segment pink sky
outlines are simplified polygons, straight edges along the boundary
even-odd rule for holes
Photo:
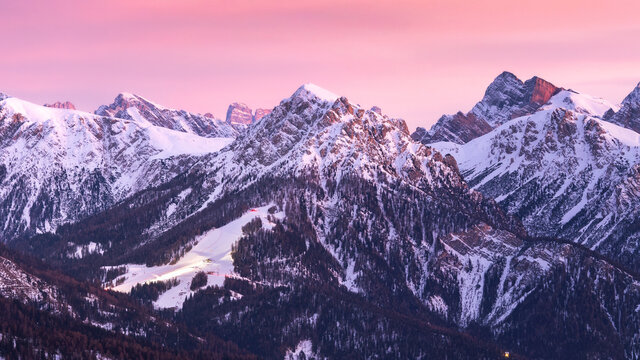
[[[272,107],[303,83],[312,82],[366,106],[378,105],[389,115],[405,118],[411,128],[431,125],[441,114],[470,109],[481,97],[488,83],[503,70],[511,71],[524,80],[536,74],[556,84],[618,102],[640,81],[640,6],[638,1],[407,1],[247,1],[153,0],[70,1],[0,0],[0,91],[38,103],[69,99],[80,109],[92,111],[100,104],[110,103],[119,91],[133,92],[167,106],[224,117],[228,103],[242,101],[253,107]]]

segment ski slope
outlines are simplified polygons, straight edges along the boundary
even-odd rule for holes
[[[164,281],[176,278],[181,282],[161,295],[158,300],[153,303],[158,308],[164,308],[181,307],[186,298],[195,292],[190,290],[191,280],[198,271],[205,271],[208,275],[207,286],[214,285],[222,286],[225,278],[229,276],[237,276],[234,272],[233,261],[231,254],[232,245],[242,237],[242,227],[257,217],[261,217],[263,228],[271,229],[275,224],[267,220],[268,210],[273,204],[258,208],[252,209],[239,218],[221,227],[210,230],[196,239],[197,243],[177,263],[159,266],[148,267],[143,264],[128,264],[126,273],[117,278],[116,282],[124,277],[124,282],[111,289],[122,292],[129,292],[133,286],[154,281]],[[272,214],[277,218],[283,218],[284,212]]]

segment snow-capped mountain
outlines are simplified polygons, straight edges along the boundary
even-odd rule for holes
[[[462,145],[450,143],[435,143],[434,147],[455,157],[466,180],[475,188],[487,196],[494,197],[509,213],[521,217],[530,235],[555,237],[580,243],[613,257],[638,270],[640,263],[636,259],[640,246],[634,223],[638,216],[638,186],[637,175],[640,162],[640,134],[601,119],[606,112],[617,107],[603,100],[563,89],[533,115],[520,117],[505,123],[487,134]]]
[[[96,115],[79,111],[40,106],[12,97],[6,97],[0,104],[0,231],[0,237],[5,242],[20,236],[55,230],[62,223],[75,221],[83,217],[108,208],[120,200],[138,191],[165,181],[186,169],[192,162],[190,155],[214,152],[231,142],[232,138],[207,138],[152,125],[148,122],[134,121]]]
[[[442,141],[449,141],[462,144],[487,133],[492,129],[511,119],[533,113],[562,89],[537,76],[523,82],[510,72],[503,72],[489,85],[482,100],[475,105],[466,115],[460,112],[454,115],[443,115],[429,131],[419,127],[412,136],[416,140],[427,144]]]
[[[234,137],[238,135],[238,131],[228,123],[210,116],[191,113],[183,110],[178,110],[166,108],[137,95],[126,93],[122,93],[117,96],[112,104],[100,106],[94,113],[98,115],[118,118],[132,120],[143,124],[147,123],[156,126],[206,137]]]
[[[306,343],[320,357],[362,357],[368,354],[386,354],[391,357],[414,358],[455,353],[457,357],[496,358],[505,348],[534,358],[575,357],[631,357],[638,352],[640,288],[637,277],[593,251],[571,243],[530,239],[517,219],[506,214],[494,201],[469,187],[459,172],[468,177],[467,158],[461,156],[460,169],[454,158],[413,140],[404,122],[360,106],[316,86],[307,83],[221,151],[201,156],[187,171],[159,186],[139,192],[101,213],[65,227],[31,250],[39,256],[98,275],[106,285],[141,286],[156,276],[163,281],[183,277],[181,283],[155,284],[169,290],[155,300],[158,307],[184,306],[179,314],[187,325],[204,332],[212,331],[266,357],[281,357]],[[433,146],[460,156],[470,143],[483,144],[474,156],[492,164],[482,178],[519,160],[536,177],[536,168],[561,155],[584,156],[611,152],[628,160],[636,157],[629,131],[598,119],[593,112],[604,112],[608,104],[570,91],[561,91],[536,113],[507,122],[488,134],[462,146],[450,143]],[[600,174],[612,169],[603,159],[601,171],[569,157],[564,167]],[[183,283],[195,271],[204,271],[205,284],[222,285],[202,290]],[[566,202],[581,196],[567,175]],[[458,328],[498,345],[485,347],[472,337],[459,337]],[[71,257],[77,246],[98,248],[101,252]],[[578,146],[565,144],[578,135]],[[397,339],[412,339],[400,347]],[[555,348],[549,343],[563,339]],[[528,131],[526,140],[518,131]]]

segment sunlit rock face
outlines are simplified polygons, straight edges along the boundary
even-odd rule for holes
[[[245,105],[247,104],[234,102],[235,103],[230,104],[228,110],[227,109],[226,122],[229,124],[236,124],[249,125],[253,123],[253,118],[252,109]]]

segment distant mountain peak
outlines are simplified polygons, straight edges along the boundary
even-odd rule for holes
[[[238,126],[238,125],[243,126],[249,125],[256,122],[260,120],[271,112],[271,110],[259,108],[254,111],[249,106],[244,103],[239,102],[235,102],[229,105],[226,116],[226,122],[231,125]]]
[[[513,74],[508,72],[503,72],[489,85],[482,100],[474,106],[471,111],[477,117],[486,121],[494,127],[503,123],[515,117],[534,112],[538,108],[546,103],[551,97],[559,92],[561,88],[557,87],[551,83],[537,76],[535,76],[523,82]]]
[[[226,121],[228,124],[232,124],[249,125],[253,123],[253,118],[252,109],[244,103],[239,102],[235,102],[229,105],[226,116]]]
[[[539,77],[535,76],[523,82],[511,72],[504,71],[495,78],[488,86],[482,99],[466,114],[460,111],[453,115],[443,115],[428,131],[420,127],[414,134],[413,138],[426,144],[441,141],[451,141],[462,144],[485,134],[494,128],[514,118],[534,113],[536,111],[562,89]]]
[[[68,101],[62,102],[58,101],[50,104],[44,104],[45,107],[56,108],[61,109],[76,110],[76,108],[73,103],[72,103]]]
[[[390,156],[401,147],[410,143],[410,134],[405,122],[400,119],[394,119],[352,103],[348,99],[311,86],[307,85],[299,88],[289,97],[282,100],[269,116],[249,128],[247,133],[232,145],[236,154],[241,154],[242,158],[249,162],[254,161],[263,166],[271,165],[276,161],[287,159],[288,168],[296,171],[310,164],[325,166],[330,162],[349,157],[364,156],[364,152],[375,152],[376,156],[369,154],[369,158],[382,157],[379,151],[388,152],[385,156]]]

